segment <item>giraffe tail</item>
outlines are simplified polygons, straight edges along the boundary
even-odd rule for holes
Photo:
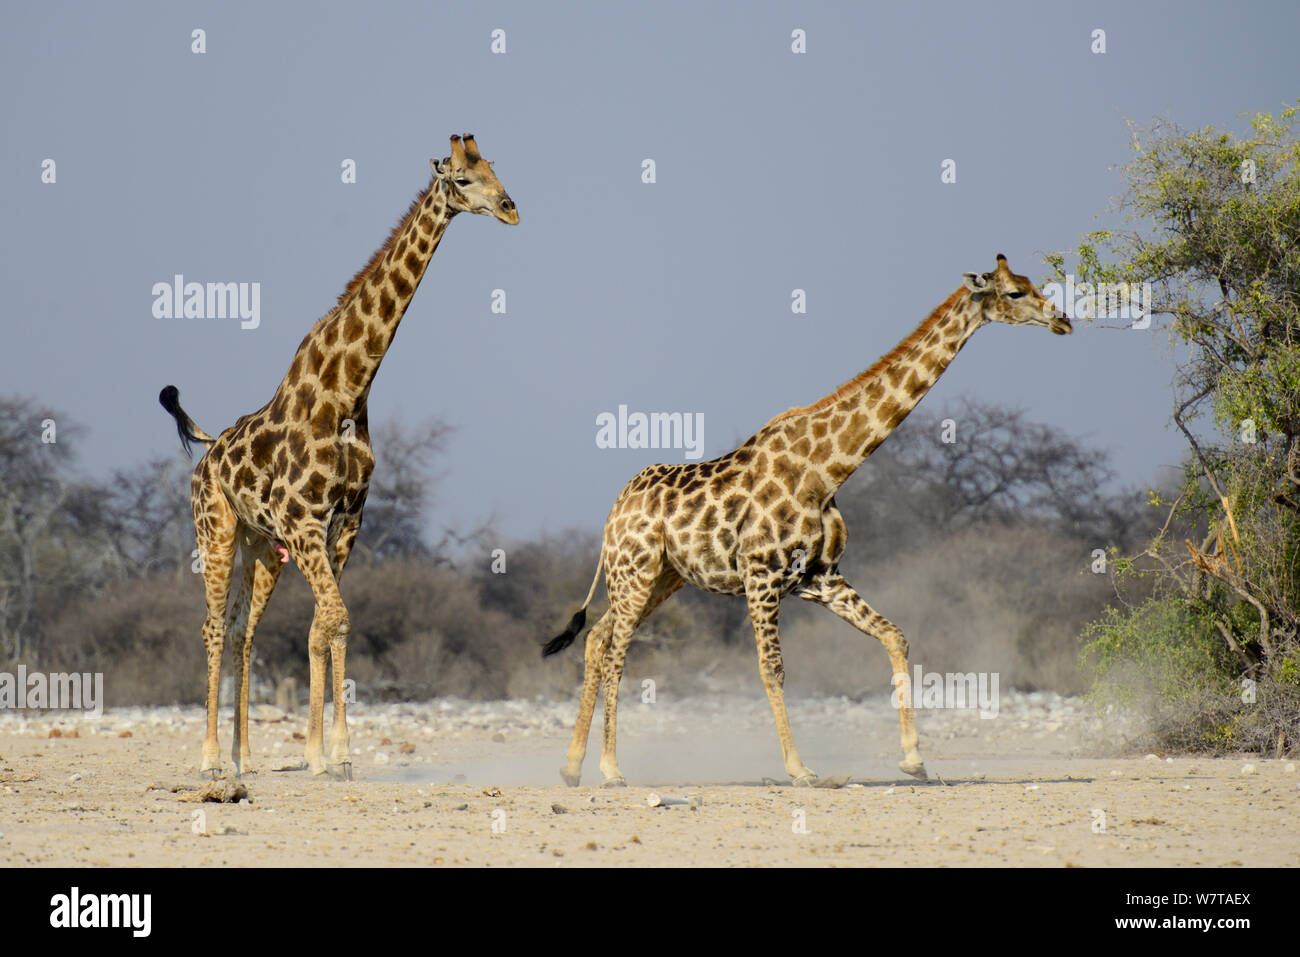
[[[191,454],[191,443],[196,442],[210,445],[216,440],[196,425],[179,405],[179,390],[173,385],[168,385],[159,394],[160,405],[176,420],[178,433],[187,456]]]
[[[564,632],[552,639],[543,647],[542,654],[546,657],[557,653],[567,648],[584,629],[586,621],[586,611],[592,600],[603,569],[603,556],[604,548],[602,543],[602,549],[595,576],[588,594],[581,608],[574,614]]]

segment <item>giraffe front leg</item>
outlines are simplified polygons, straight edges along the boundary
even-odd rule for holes
[[[911,700],[907,642],[901,631],[891,622],[873,610],[841,576],[835,573],[816,580],[800,593],[800,597],[823,604],[835,614],[865,634],[875,638],[881,642],[889,656],[896,687],[908,688],[910,693],[901,697],[899,711],[901,748],[905,758],[897,765],[904,772],[920,779],[926,779],[927,775],[919,750],[919,743]]]
[[[310,675],[310,699],[306,759],[313,774],[327,773],[350,781],[352,773],[346,722],[345,681],[346,642],[350,629],[349,616],[339,593],[337,577],[338,557],[328,555],[323,533],[305,542],[300,540],[290,545],[291,553],[312,590],[317,603],[309,639]],[[334,723],[331,735],[331,762],[326,765],[323,744],[323,715],[327,655],[332,656],[334,668]]]
[[[816,784],[817,775],[803,763],[794,744],[783,696],[784,671],[779,641],[779,614],[780,592],[776,577],[763,562],[754,562],[746,576],[746,596],[751,620],[755,633],[761,677],[772,709],[782,750],[785,769],[796,787]]]
[[[307,736],[305,746],[305,758],[312,775],[325,774],[327,769],[324,757],[323,730],[324,691],[329,643],[320,609],[318,607],[314,614],[308,641],[309,659],[309,700]]]
[[[585,757],[591,722],[603,672],[603,660],[606,655],[612,630],[612,618],[606,613],[588,633],[585,652],[583,688],[574,734],[567,756],[566,765],[560,772],[563,780],[569,787],[576,787],[580,784],[581,767]]]
[[[328,770],[330,774],[343,780],[352,780],[352,767],[346,711],[347,698],[346,689],[346,652],[350,623],[345,619],[334,627],[334,633],[330,640],[333,681],[333,720],[331,730],[331,744]]]

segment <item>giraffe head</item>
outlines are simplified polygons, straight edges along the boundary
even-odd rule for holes
[[[493,172],[490,163],[480,156],[472,134],[465,134],[463,138],[457,134],[450,137],[451,155],[441,160],[430,159],[435,175],[443,182],[451,211],[491,215],[511,226],[519,222],[517,207]]]
[[[986,321],[994,321],[1014,325],[1034,325],[1046,327],[1055,334],[1069,334],[1073,330],[1068,318],[1051,301],[1044,297],[1028,278],[1011,272],[1004,256],[999,253],[995,270],[981,274],[967,273],[963,276],[964,287],[971,292],[973,301],[980,303],[982,318]]]

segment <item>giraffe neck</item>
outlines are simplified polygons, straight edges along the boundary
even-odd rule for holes
[[[400,322],[455,211],[449,208],[443,183],[436,177],[416,200],[385,243],[348,285],[334,310],[318,322],[305,337],[278,392],[304,405],[333,405],[340,419],[362,419],[369,389]],[[315,403],[305,403],[300,394],[306,384],[313,387]]]
[[[964,287],[959,289],[937,308],[902,342],[863,373],[811,406],[791,410],[776,418],[756,437],[760,446],[765,438],[785,447],[776,451],[803,459],[802,466],[814,480],[807,485],[811,497],[829,498],[919,403],[982,322],[981,310]]]

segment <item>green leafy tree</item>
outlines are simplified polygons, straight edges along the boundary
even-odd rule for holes
[[[1139,570],[1189,623],[1188,636],[1207,623],[1224,648],[1222,677],[1258,681],[1270,707],[1253,709],[1253,723],[1236,714],[1231,723],[1241,734],[1216,733],[1216,743],[1238,746],[1269,740],[1281,751],[1300,729],[1300,682],[1297,678],[1300,626],[1300,145],[1294,129],[1299,106],[1274,115],[1256,114],[1245,137],[1209,128],[1188,132],[1166,122],[1133,132],[1133,159],[1123,167],[1128,186],[1117,205],[1133,228],[1095,231],[1083,237],[1076,254],[1075,282],[1149,288],[1151,328],[1167,330],[1183,344],[1175,382],[1173,420],[1187,442],[1186,479],[1163,530],[1133,562],[1117,562],[1119,570]],[[1114,664],[1125,652],[1094,635],[1089,651]],[[1052,256],[1049,261],[1064,280],[1066,256]],[[1151,615],[1150,608],[1133,605],[1129,614]],[[1239,703],[1238,710],[1265,701]]]

